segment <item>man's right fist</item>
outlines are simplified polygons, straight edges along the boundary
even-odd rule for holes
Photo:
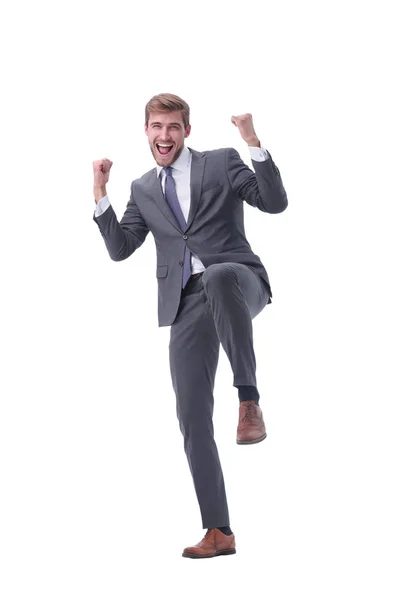
[[[104,158],[93,162],[94,180],[94,188],[104,188],[109,180],[109,175],[113,162],[106,158]]]

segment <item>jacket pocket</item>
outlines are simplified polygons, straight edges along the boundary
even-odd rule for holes
[[[157,266],[156,277],[159,278],[165,278],[167,275],[168,270],[168,266]]]

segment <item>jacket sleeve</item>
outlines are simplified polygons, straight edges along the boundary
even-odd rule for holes
[[[261,162],[257,161],[252,161],[255,173],[242,161],[237,151],[232,148],[228,148],[226,152],[226,169],[228,178],[231,186],[237,197],[264,212],[273,213],[278,213],[282,212],[286,209],[288,204],[286,192],[283,186],[279,170],[273,161],[269,152],[269,159]]]
[[[149,230],[134,199],[133,189],[134,183],[131,184],[131,195],[122,219],[118,222],[113,206],[109,206],[103,214],[97,217],[93,217],[99,228],[101,234],[105,242],[106,247],[112,260],[117,261],[121,261],[126,259],[142,245],[146,238]]]

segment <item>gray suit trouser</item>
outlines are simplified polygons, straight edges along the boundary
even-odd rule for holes
[[[229,516],[223,474],[215,441],[212,421],[214,401],[213,393],[220,343],[226,352],[233,371],[233,385],[256,386],[256,360],[253,347],[252,319],[268,304],[269,294],[266,285],[259,275],[246,265],[234,263],[222,263],[209,266],[201,277],[191,279],[183,291],[177,319],[172,323],[169,350],[171,375],[177,402],[177,415],[181,431],[184,437],[184,447],[188,460],[202,517],[203,528],[223,527],[229,525]]]

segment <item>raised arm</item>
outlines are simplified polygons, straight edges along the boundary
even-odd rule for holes
[[[111,259],[115,261],[121,261],[127,258],[140,247],[146,238],[149,230],[134,199],[133,190],[134,184],[131,185],[131,195],[122,219],[119,223],[115,212],[108,200],[106,185],[108,181],[111,167],[113,163],[107,159],[102,159],[93,163],[94,175],[94,194],[97,207],[93,217],[99,228],[101,234],[104,240]]]
[[[262,211],[270,213],[279,213],[284,211],[288,204],[286,192],[283,186],[279,170],[273,161],[271,155],[267,152],[258,150],[257,161],[253,158],[255,149],[261,146],[260,142],[255,132],[251,114],[240,115],[232,118],[232,122],[237,126],[242,137],[252,152],[252,162],[255,173],[242,161],[237,151],[233,149],[227,149],[226,160],[226,170],[233,190],[238,197]]]

